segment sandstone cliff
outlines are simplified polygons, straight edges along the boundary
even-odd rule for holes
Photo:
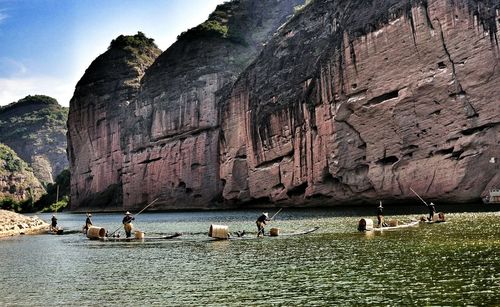
[[[123,152],[120,146],[121,135],[124,129],[130,129],[121,124],[131,113],[129,105],[135,98],[139,89],[140,81],[145,71],[161,52],[151,39],[146,38],[142,32],[132,36],[121,36],[112,42],[108,50],[92,63],[76,86],[74,95],[70,102],[70,109],[68,119],[68,153],[71,175],[71,201],[73,210],[79,207],[116,207],[121,205],[122,191],[122,178],[121,173],[123,157]]]
[[[217,103],[224,88],[230,86],[241,72],[256,56],[264,44],[293,11],[293,7],[304,0],[267,1],[241,0],[220,5],[206,22],[179,35],[179,40],[159,57],[144,75],[134,74],[132,94],[122,95],[110,81],[128,79],[128,74],[110,68],[117,61],[104,57],[96,60],[87,71],[85,75],[108,71],[100,76],[100,92],[92,88],[84,89],[84,77],[77,87],[70,108],[69,127],[70,131],[69,146],[72,180],[72,209],[96,205],[95,201],[100,201],[104,204],[111,199],[118,206],[123,199],[123,208],[129,209],[159,197],[158,205],[165,208],[202,207],[215,203],[221,194],[222,187],[219,175],[218,153],[219,125]],[[142,76],[141,87],[138,92],[138,82]],[[110,57],[111,50],[102,56]]]
[[[492,187],[500,187],[500,173],[498,162],[500,155],[500,79],[498,31],[500,1],[326,1],[315,1],[285,26],[238,81],[222,111],[221,176],[225,183],[223,198],[239,202],[257,199],[292,204],[373,202],[377,199],[396,201],[414,199],[410,186],[426,198],[447,202],[468,202],[478,200]]]
[[[52,183],[54,179],[63,169],[68,167],[68,161],[66,155],[66,125],[68,109],[59,105],[57,101],[51,97],[40,95],[28,96],[14,103],[0,108],[0,142],[4,143],[14,150],[23,160],[29,163],[35,175],[41,182],[48,183]]]
[[[154,61],[145,73],[130,73],[130,66],[117,65],[111,48],[89,68],[77,87],[71,106],[69,125],[72,184],[72,209],[78,209],[97,200],[130,210],[157,198],[156,209],[215,208],[265,201],[288,205],[304,205],[372,202],[379,199],[395,202],[414,199],[410,186],[426,198],[446,202],[467,202],[477,200],[491,188],[500,186],[499,96],[499,0],[477,1],[470,0],[352,1],[314,0],[272,35],[300,1],[273,1],[239,0],[219,6],[206,22],[180,35],[178,41]],[[136,55],[127,62],[138,61]]]
[[[40,197],[44,190],[41,184],[28,166],[26,162],[19,158],[14,151],[7,146],[0,143],[0,203],[6,199],[10,199],[16,202],[20,202],[30,199],[36,200]]]

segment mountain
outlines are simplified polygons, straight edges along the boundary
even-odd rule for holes
[[[42,182],[47,183],[51,183],[54,179],[63,169],[68,167],[68,163],[66,155],[66,125],[68,109],[59,105],[57,101],[51,97],[40,95],[28,96],[16,102],[0,108],[0,142],[4,143],[14,150],[19,156],[31,166],[36,177]]]
[[[32,170],[27,163],[20,159],[12,149],[5,145],[0,143],[0,201],[5,201],[7,198],[17,202],[25,201],[31,198],[36,201],[42,194],[44,190],[41,184],[34,175]]]
[[[500,186],[500,174],[498,170],[500,105],[498,28],[500,1],[395,0],[349,1],[316,0],[298,7],[303,1],[273,1],[239,0],[223,4],[202,24],[181,34],[177,42],[155,59],[149,51],[129,52],[125,47],[111,48],[91,65],[78,85],[70,107],[68,151],[70,155],[72,208],[136,209],[153,200],[157,209],[225,208],[265,202],[292,206],[373,203],[380,199],[390,202],[416,201],[410,187],[427,199],[453,203],[477,201],[491,188]]]

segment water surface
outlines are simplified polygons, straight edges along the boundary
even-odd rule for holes
[[[373,213],[369,210],[338,209],[283,210],[271,225],[287,233],[319,226],[319,230],[308,235],[231,241],[211,241],[206,234],[210,224],[228,224],[230,231],[244,230],[256,234],[255,220],[260,212],[254,210],[242,211],[205,212],[142,213],[133,224],[151,236],[183,232],[180,238],[158,242],[110,242],[90,241],[80,234],[27,236],[0,239],[0,277],[0,306],[35,306],[52,305],[65,306],[148,305],[171,306],[241,306],[272,305],[276,306],[389,305],[500,305],[500,212],[461,212],[446,214],[449,222],[372,234],[357,233],[356,228],[358,220]],[[122,214],[95,214],[93,223],[112,231],[119,228]],[[59,223],[67,229],[80,230],[85,220],[84,214],[58,214]],[[420,216],[418,210],[394,209],[391,217],[404,221]],[[51,215],[40,215],[47,221]],[[402,214],[409,210],[413,214]]]

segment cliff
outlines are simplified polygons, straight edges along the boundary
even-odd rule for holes
[[[70,107],[69,130],[69,148],[72,177],[72,208],[76,209],[100,203],[107,208],[133,210],[157,198],[155,209],[222,208],[270,201],[282,205],[328,205],[373,202],[378,199],[396,202],[414,200],[410,186],[425,198],[442,202],[467,202],[479,200],[490,188],[500,186],[499,157],[499,50],[498,37],[500,0],[476,1],[471,0],[351,1],[315,0],[300,8],[292,18],[288,19],[298,1],[275,1],[239,0],[220,5],[206,22],[180,35],[178,41],[156,59],[146,71],[118,65],[112,48],[91,65],[77,87]],[[133,53],[127,62],[136,64],[140,57]]]
[[[44,191],[42,185],[34,175],[32,171],[24,161],[18,157],[14,151],[5,145],[0,143],[0,202],[10,199],[16,202],[26,201],[30,199],[37,200]]]
[[[52,183],[54,179],[63,169],[68,167],[68,163],[66,155],[66,125],[68,109],[59,105],[57,101],[51,97],[40,95],[28,96],[16,102],[0,108],[0,142],[6,144],[11,148],[25,161],[31,166],[35,175],[41,182],[48,183]]]
[[[159,197],[158,207],[169,208],[198,207],[202,208],[215,203],[220,197],[222,187],[218,172],[218,141],[219,137],[217,104],[221,93],[233,83],[241,72],[257,55],[263,45],[292,12],[294,5],[303,2],[298,0],[272,1],[241,0],[220,5],[206,22],[179,35],[178,41],[154,61],[144,74],[127,74],[133,68],[125,67],[124,71],[116,71],[116,60],[111,49],[91,65],[77,87],[70,106],[69,130],[69,148],[72,179],[72,209],[93,206],[104,206],[118,208],[123,202],[123,208],[128,210]],[[99,90],[95,91],[96,82],[84,82],[88,75],[94,75],[106,71],[100,75]],[[127,85],[127,91],[119,90],[114,82]],[[136,54],[127,60],[132,63],[138,60]]]
[[[141,79],[145,71],[161,52],[151,39],[147,38],[142,32],[132,36],[120,36],[111,43],[109,49],[95,60],[92,63],[76,86],[74,95],[70,102],[70,109],[68,119],[68,155],[70,164],[71,180],[71,202],[74,209],[80,206],[87,207],[115,207],[121,205],[122,185],[121,173],[123,154],[120,144],[121,134],[126,127],[122,126],[124,120],[131,115],[130,105],[137,95]]]
[[[500,186],[498,159],[500,155],[500,106],[498,24],[499,1],[432,1],[315,1],[287,24],[239,79],[222,111],[221,177],[225,182],[223,198],[240,202],[257,199],[290,204],[333,204],[367,202],[383,199],[394,202],[414,199],[410,186],[425,198],[442,202],[469,202],[478,200],[492,187]]]

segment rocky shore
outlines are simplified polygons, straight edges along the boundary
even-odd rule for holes
[[[25,234],[38,234],[44,232],[48,230],[49,224],[44,221],[36,216],[30,217],[24,215],[9,211],[5,210],[0,210],[0,237],[4,237]]]

